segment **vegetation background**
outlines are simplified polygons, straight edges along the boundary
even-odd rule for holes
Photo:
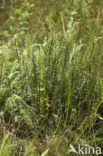
[[[103,70],[103,0],[28,0],[1,0],[0,3],[0,145],[0,156],[68,156],[72,154],[68,152],[70,148],[69,145],[72,144],[75,148],[78,143],[83,144],[88,144],[94,147],[100,146],[103,150]]]

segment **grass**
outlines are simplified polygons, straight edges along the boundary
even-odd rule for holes
[[[103,56],[102,51],[103,47],[102,44],[103,40],[102,35],[102,10],[102,2],[96,1],[88,1],[76,0],[74,1],[61,1],[61,7],[56,9],[58,2],[51,7],[52,2],[44,3],[44,7],[41,7],[41,0],[36,5],[36,9],[44,9],[44,19],[41,17],[39,22],[45,19],[45,23],[42,28],[43,32],[38,32],[33,29],[29,31],[30,27],[33,27],[33,21],[32,19],[29,25],[30,16],[35,17],[30,11],[35,5],[24,2],[22,3],[22,7],[28,9],[28,15],[17,3],[14,9],[20,19],[18,23],[17,17],[13,18],[15,22],[17,20],[18,32],[15,32],[15,25],[12,25],[14,31],[11,33],[5,29],[8,35],[3,34],[0,49],[0,129],[0,140],[1,144],[0,149],[0,156],[18,155],[29,156],[39,155],[44,156],[60,156],[72,155],[68,152],[71,144],[75,147],[77,147],[77,143],[84,145],[88,144],[95,148],[99,146],[103,149],[102,141],[103,139],[102,135],[103,117],[102,109],[103,97],[103,91],[102,64]],[[47,16],[46,4],[52,9]],[[4,41],[7,36],[8,42]],[[53,9],[55,13],[51,13]],[[24,23],[19,23],[23,21],[24,17]],[[24,28],[28,28],[26,32]]]

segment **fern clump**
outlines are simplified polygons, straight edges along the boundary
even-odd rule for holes
[[[67,0],[60,0],[62,1],[55,0],[44,2],[41,0],[35,0],[35,5],[33,0],[29,2],[22,0],[19,4],[16,0],[10,4],[8,15],[10,14],[9,20],[0,27],[3,31],[0,30],[0,36],[2,40],[0,43],[0,117],[0,134],[1,142],[0,155],[9,156],[14,151],[13,155],[26,155],[24,156],[33,155],[44,156],[48,155],[52,156],[57,155],[71,155],[74,153],[69,153],[69,148],[73,146],[77,149],[77,143],[84,145],[90,145],[94,147],[99,146],[102,150],[103,131],[102,133],[103,123],[103,63],[102,44],[103,40],[102,33],[103,35],[102,26],[103,21],[102,18],[102,8],[103,2],[92,0],[88,1],[78,0],[71,1]],[[7,6],[8,2],[5,5],[4,12],[6,13]],[[17,27],[14,26],[16,22]],[[15,144],[19,146],[14,147]],[[0,17],[2,19],[1,14]]]

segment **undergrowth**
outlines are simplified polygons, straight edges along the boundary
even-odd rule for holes
[[[94,147],[100,146],[102,150],[103,148],[102,140],[103,142],[103,105],[102,107],[103,99],[103,77],[102,64],[103,56],[102,51],[103,47],[102,44],[103,42],[101,25],[102,23],[100,16],[102,14],[101,3],[90,0],[90,2],[81,0],[75,1],[67,1],[69,0],[61,2],[62,7],[65,8],[64,11],[56,12],[50,16],[47,23],[46,28],[48,27],[47,31],[39,35],[43,37],[39,42],[35,41],[35,31],[31,33],[31,32],[20,29],[20,23],[18,23],[18,31],[11,35],[12,37],[8,39],[7,43],[2,43],[0,47],[0,138],[0,156],[22,155],[27,156],[40,156],[47,156],[72,155],[69,152],[70,147],[69,146],[71,143],[75,148],[77,144],[88,144]],[[16,10],[21,18],[21,21],[25,20],[23,27],[28,27],[29,22],[28,20],[30,14],[25,13],[28,17],[23,17],[23,10]],[[26,2],[21,5],[29,8],[29,9],[35,6]],[[99,8],[99,12],[96,17],[95,13]],[[67,15],[68,11],[71,8],[69,15]],[[93,23],[95,19],[95,24]]]

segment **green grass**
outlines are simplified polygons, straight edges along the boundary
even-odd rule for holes
[[[23,2],[21,6],[17,3],[16,3],[11,10],[11,14],[17,13],[19,21],[15,15],[12,25],[8,25],[9,28],[13,29],[12,33],[5,28],[0,48],[0,128],[0,140],[1,144],[0,149],[0,156],[18,155],[20,154],[24,156],[48,156],[60,156],[72,155],[68,153],[71,143],[75,148],[78,142],[80,144],[88,144],[96,148],[98,145],[102,150],[103,148],[102,140],[103,141],[102,133],[103,125],[103,105],[102,107],[103,99],[103,68],[102,70],[103,63],[102,44],[103,40],[102,35],[103,32],[102,27],[102,2],[96,1],[85,1],[81,0],[69,1],[65,1],[61,0],[61,4],[58,9],[58,1],[51,1],[42,5],[42,1],[35,2],[35,5],[32,3]],[[45,20],[43,27],[39,28],[44,32],[38,32],[39,27],[33,21],[35,18],[32,8],[36,5],[37,12],[42,10],[42,16],[37,18],[41,24]],[[50,12],[46,11],[46,6],[50,7]],[[17,22],[17,27],[18,33],[15,29],[16,26],[15,21]],[[5,37],[7,38],[8,42],[5,42]],[[26,11],[22,9],[26,7]],[[7,36],[4,35],[6,31]]]

